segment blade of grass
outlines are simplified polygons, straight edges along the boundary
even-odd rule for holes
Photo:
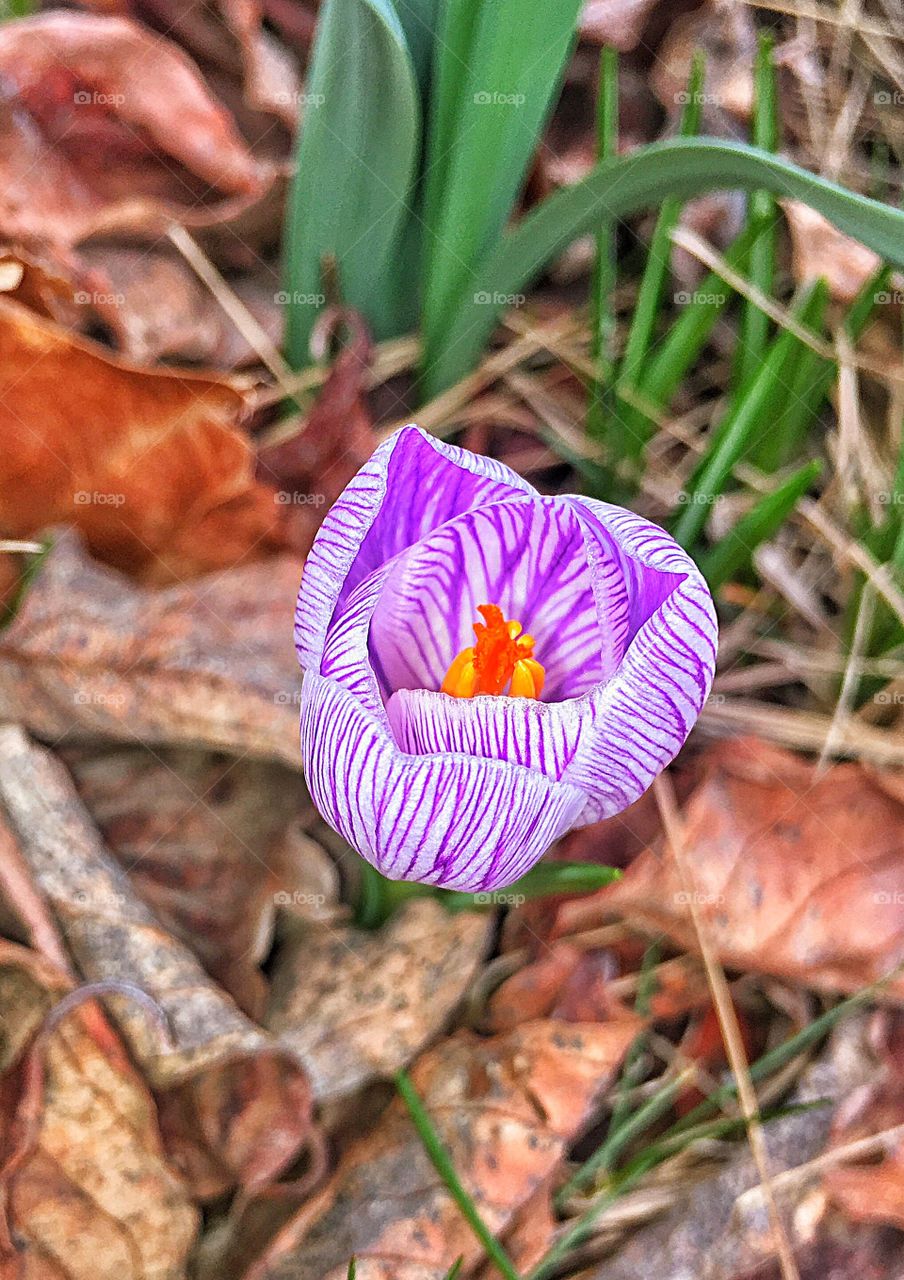
[[[721,495],[735,465],[753,447],[756,432],[761,431],[770,419],[770,412],[787,392],[787,366],[801,342],[790,330],[783,330],[773,341],[759,370],[739,400],[717,429],[703,459],[686,487],[684,504],[673,526],[674,537],[685,547],[693,546],[704,527],[710,506]],[[811,326],[812,318],[825,306],[827,291],[824,282],[818,281],[801,295],[792,312],[800,324]]]
[[[606,421],[603,399],[611,387],[615,360],[614,347],[616,328],[614,301],[617,274],[616,253],[617,220],[602,215],[596,237],[596,251],[591,289],[591,337],[590,352],[599,372],[591,388],[587,419],[588,433],[596,439],[604,438]],[[597,160],[602,161],[617,155],[619,125],[618,52],[610,46],[603,46],[600,57],[597,123]]]
[[[516,899],[527,900],[556,894],[591,893],[619,879],[623,873],[617,869],[590,863],[569,863],[541,862],[513,884],[496,892],[466,893],[455,891],[441,891],[445,905],[453,910],[466,910],[504,904]]]
[[[504,1249],[483,1221],[472,1198],[462,1184],[424,1106],[407,1073],[401,1070],[395,1077],[396,1086],[408,1110],[425,1150],[433,1165],[480,1244],[506,1280],[520,1280],[518,1273]]]
[[[614,217],[624,217],[642,207],[658,204],[667,195],[687,198],[716,189],[767,190],[808,203],[846,234],[853,236],[897,267],[904,267],[904,212],[873,201],[804,170],[789,161],[743,144],[714,139],[674,139],[653,143],[597,166],[585,179],[554,194],[489,249],[475,267],[472,278],[484,297],[505,297],[524,289],[553,257],[578,236],[596,228],[601,210]],[[445,320],[441,346],[434,344],[425,374],[425,390],[431,396],[459,380],[473,366],[496,321],[499,308],[477,304],[472,297],[462,297]]]
[[[805,465],[795,472],[776,489],[759,500],[718,543],[699,559],[699,566],[713,591],[749,564],[752,554],[761,543],[774,536],[802,498],[822,472],[822,464],[817,460]]]
[[[618,378],[619,385],[636,386],[650,346],[668,274],[671,251],[671,234],[680,217],[682,202],[678,197],[668,197],[663,203],[655,225],[629,328]],[[679,128],[680,137],[692,137],[699,132],[702,110],[702,93],[705,70],[705,56],[698,50],[694,55]],[[628,432],[623,439],[623,453],[638,458],[643,442],[642,435]],[[624,405],[619,409],[631,416],[632,406]]]
[[[773,41],[769,33],[760,33],[754,71],[754,105],[753,144],[765,151],[774,152],[778,149],[779,134],[775,70],[772,53]],[[773,291],[776,257],[777,204],[771,192],[757,189],[749,197],[749,218],[764,228],[751,246],[747,267],[748,278],[763,293],[771,297]],[[749,300],[745,299],[741,312],[736,359],[736,387],[740,389],[746,386],[754,376],[764,357],[769,337],[769,317]]]

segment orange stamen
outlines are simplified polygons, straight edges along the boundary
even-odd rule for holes
[[[499,695],[508,691],[511,696],[539,698],[545,678],[544,667],[533,657],[534,637],[522,634],[521,624],[514,620],[506,621],[500,607],[488,603],[477,607],[485,622],[474,624],[476,644],[463,650],[453,661],[442,683],[441,691],[455,697],[471,697],[481,694]]]

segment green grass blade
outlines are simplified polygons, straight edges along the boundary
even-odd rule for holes
[[[778,112],[776,90],[776,76],[772,53],[772,37],[767,33],[761,33],[759,40],[754,72],[754,110],[753,143],[764,151],[775,152],[778,147]],[[773,293],[776,259],[777,203],[770,191],[756,190],[749,197],[749,218],[764,228],[751,247],[746,272],[751,283],[768,297]],[[741,389],[751,381],[764,357],[770,330],[770,318],[754,303],[746,298],[742,308],[736,357],[736,386]]]
[[[297,149],[297,171],[292,183],[285,232],[286,358],[297,369],[309,363],[309,342],[322,290],[323,257],[336,258],[342,299],[363,311],[378,338],[391,333],[412,301],[411,280],[400,267],[402,242],[410,211],[421,132],[420,104],[415,74],[404,33],[390,0],[328,0],[322,5],[306,89],[307,101]]]
[[[603,217],[596,238],[596,253],[591,290],[591,357],[600,371],[591,388],[588,410],[588,432],[599,440],[603,434],[605,423],[603,396],[611,387],[615,359],[614,350],[616,323],[614,296],[617,279],[616,248],[617,220]],[[606,45],[601,51],[597,127],[597,159],[602,161],[617,154],[619,121],[618,78],[619,64],[617,50]]]
[[[713,591],[749,564],[752,554],[761,543],[774,536],[804,495],[821,474],[822,463],[814,461],[797,470],[773,492],[760,499],[717,544],[700,559],[699,566]]]
[[[601,213],[621,218],[670,195],[686,198],[716,189],[763,189],[808,203],[844,233],[853,236],[898,267],[904,267],[904,213],[847,190],[780,157],[740,143],[719,140],[678,138],[657,142],[597,166],[585,179],[554,194],[488,251],[473,273],[473,285],[485,297],[503,297],[523,290],[573,239],[594,229]],[[474,303],[470,290],[446,318],[443,342],[425,375],[425,389],[432,396],[456,381],[474,365],[495,323],[499,308]]]
[[[483,1221],[472,1198],[462,1184],[455,1170],[451,1160],[434,1127],[431,1119],[406,1072],[401,1071],[395,1075],[396,1086],[408,1110],[425,1150],[433,1165],[480,1244],[506,1280],[519,1280],[518,1273],[504,1249]]]
[[[455,911],[495,906],[557,894],[590,893],[605,887],[621,878],[622,872],[617,869],[592,863],[569,863],[541,862],[512,884],[496,892],[468,893],[453,891],[441,891],[446,906]]]
[[[619,384],[636,385],[650,346],[668,274],[671,254],[671,235],[679,220],[682,203],[677,197],[669,197],[664,201],[656,222],[627,337],[619,375]],[[705,63],[703,55],[698,51],[694,55],[679,132],[682,137],[692,137],[698,133],[701,119]],[[635,453],[637,441],[627,440],[626,447]]]
[[[353,1257],[350,1261],[347,1273],[347,1280],[356,1280],[357,1270],[356,1263],[356,1259]]]
[[[462,1269],[464,1260],[461,1256],[453,1265],[447,1273],[443,1280],[456,1280]]]
[[[504,301],[487,300],[474,276],[474,267],[482,255],[498,242],[521,188],[560,83],[575,37],[581,0],[559,0],[557,4],[524,6],[523,0],[450,0],[450,11],[442,28],[451,30],[452,46],[438,41],[434,96],[431,106],[436,122],[428,142],[423,322],[426,376],[443,345],[450,312],[462,303],[492,317]]]
[[[686,487],[683,507],[673,524],[673,534],[683,547],[691,547],[697,540],[705,524],[712,503],[721,495],[735,465],[743,457],[748,455],[787,389],[788,379],[788,363],[801,341],[786,328],[773,340],[766,357],[752,382],[715,432],[706,454]],[[827,293],[824,283],[819,281],[804,293],[792,312],[800,324],[809,325],[814,315],[824,306]]]

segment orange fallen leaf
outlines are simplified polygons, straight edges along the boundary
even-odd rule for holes
[[[0,299],[0,436],[5,441],[0,463],[0,536],[28,536],[53,523],[72,523],[82,530],[93,552],[123,569],[158,583],[265,555],[283,544],[281,509],[272,490],[253,480],[251,443],[238,428],[247,406],[242,383],[181,370],[144,370],[112,356],[96,344],[80,339],[13,301]]]
[[[714,747],[708,754],[704,779],[687,806],[685,826],[687,857],[693,873],[695,901],[722,962],[730,968],[779,975],[828,991],[854,991],[887,976],[904,960],[904,804],[878,776],[855,764],[838,764],[819,777],[808,761],[757,739],[742,739]],[[651,849],[639,856],[620,882],[600,892],[593,901],[599,916],[616,913],[649,930],[665,933],[689,951],[698,947],[686,890],[670,857]],[[886,990],[900,1000],[904,995],[904,980],[898,975]]]
[[[0,234],[19,241],[74,245],[92,235],[125,232],[162,233],[172,221],[202,226],[234,215],[259,198],[273,179],[272,170],[256,161],[240,137],[230,116],[212,97],[194,63],[176,46],[129,19],[55,10],[0,26],[0,69],[7,108],[0,129]]]
[[[857,241],[844,235],[819,213],[801,202],[785,199],[782,204],[791,235],[793,276],[798,284],[810,284],[819,279],[826,280],[832,297],[844,303],[853,302],[862,287],[881,265],[879,256]],[[887,293],[877,297],[879,302],[900,301],[900,294]]]
[[[519,1226],[519,1212],[548,1181],[569,1145],[588,1120],[595,1099],[610,1083],[636,1031],[636,1024],[585,1025],[536,1020],[502,1037],[482,1038],[462,1030],[421,1058],[411,1077],[465,1187],[474,1198],[485,1224],[500,1239]],[[467,1275],[482,1258],[482,1251],[431,1163],[403,1104],[396,1098],[374,1132],[351,1147],[319,1197],[292,1217],[243,1280],[346,1280],[350,1257],[356,1256],[358,1280],[440,1280],[460,1255]]]

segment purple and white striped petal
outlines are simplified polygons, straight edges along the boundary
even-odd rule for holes
[[[582,735],[580,750],[563,778],[586,791],[589,801],[581,819],[582,825],[618,813],[642,794],[683,745],[708,696],[715,670],[718,626],[711,594],[695,563],[662,529],[623,509],[587,498],[570,497],[592,539],[607,547],[615,541],[625,556],[625,578],[631,603],[630,643],[615,676],[591,696],[593,730]]]
[[[306,561],[295,621],[296,647],[303,668],[317,671],[331,620],[338,606],[365,577],[446,521],[479,506],[509,496],[536,495],[536,490],[505,465],[441,442],[416,427],[408,425],[386,440],[355,476],[325,518]]]
[[[504,761],[452,754],[412,756],[399,751],[379,721],[364,709],[353,694],[334,681],[308,672],[302,689],[301,744],[305,771],[313,800],[322,814],[349,843],[387,878],[416,880],[464,890],[489,890],[512,883],[534,865],[553,841],[572,828],[586,801],[580,788],[552,781],[541,772]]]

